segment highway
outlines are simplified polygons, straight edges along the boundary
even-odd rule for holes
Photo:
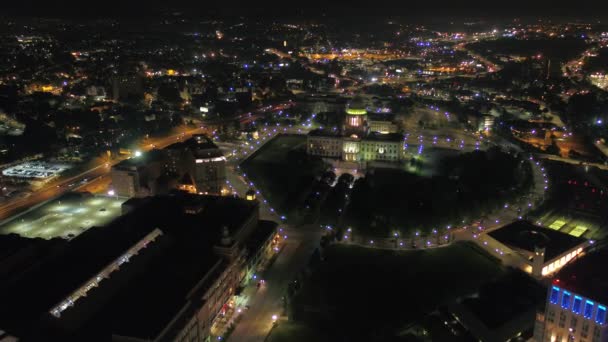
[[[36,191],[29,197],[10,200],[6,203],[0,205],[0,220],[4,220],[18,213],[26,210],[38,204],[56,197],[70,191],[93,189],[99,189],[101,184],[109,184],[109,173],[111,169],[111,165],[115,165],[126,158],[122,157],[116,159],[111,162],[105,162],[99,157],[97,162],[93,162],[93,166],[78,174],[67,178],[60,178],[59,180],[50,182],[48,185]],[[194,129],[181,129],[176,133],[165,137],[144,139],[141,145],[141,150],[146,151],[155,148],[163,148],[173,143],[184,140],[195,134],[206,133],[205,127],[199,127]]]

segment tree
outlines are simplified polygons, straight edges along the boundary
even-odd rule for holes
[[[176,105],[181,104],[182,100],[178,89],[174,85],[163,83],[158,89],[158,98],[163,101],[168,103]]]

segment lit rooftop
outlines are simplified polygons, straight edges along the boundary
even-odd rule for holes
[[[0,234],[9,234],[14,233],[24,237],[51,239],[57,237],[69,238],[76,236],[94,226],[101,226],[105,225],[121,214],[121,205],[126,199],[114,197],[104,197],[81,193],[70,193],[54,200],[40,207],[15,218],[0,227]]]

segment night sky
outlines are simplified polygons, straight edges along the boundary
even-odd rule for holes
[[[141,0],[62,0],[52,1],[30,0],[2,0],[0,4],[1,13],[7,15],[27,15],[74,18],[95,16],[114,17],[150,15],[160,15],[176,11],[182,11],[194,16],[233,15],[265,15],[271,17],[281,16],[287,18],[295,17],[346,16],[385,16],[389,15],[405,17],[427,16],[482,17],[504,17],[508,16],[535,17],[575,17],[601,19],[608,18],[608,1],[596,0],[592,1],[534,0],[516,0],[490,1],[473,0],[465,1],[435,0],[401,0],[397,1],[393,0],[335,0],[322,2],[297,0],[247,0],[227,0],[223,1],[211,0],[149,0],[145,1]]]

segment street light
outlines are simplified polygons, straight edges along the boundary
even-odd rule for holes
[[[115,195],[115,191],[113,190],[109,190],[108,192],[108,196],[114,196]]]

